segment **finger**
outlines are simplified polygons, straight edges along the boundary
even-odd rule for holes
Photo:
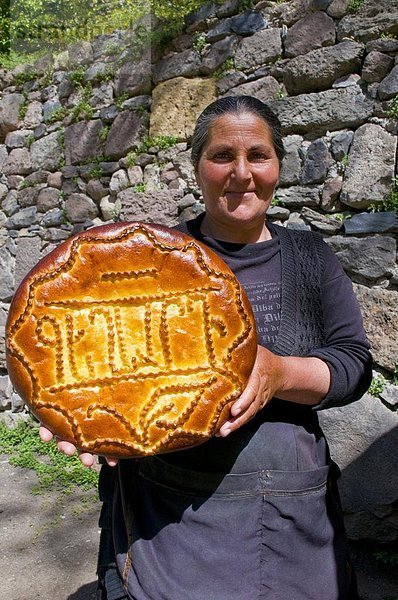
[[[261,383],[260,379],[258,375],[252,375],[249,379],[245,389],[240,396],[233,404],[230,411],[232,416],[235,417],[239,415],[248,409],[256,398]]]
[[[92,467],[94,463],[94,456],[90,453],[81,453],[78,458],[83,465],[87,467]]]
[[[258,398],[254,401],[253,401],[245,411],[237,417],[230,419],[223,424],[219,431],[219,436],[223,437],[227,437],[231,433],[239,428],[249,422],[258,411],[260,407],[260,402]]]
[[[39,435],[42,441],[44,442],[48,442],[52,440],[53,436],[53,434],[46,428],[42,426],[40,426],[39,429]]]
[[[105,457],[106,463],[107,461],[108,466],[113,467],[115,467],[118,463],[118,459],[116,459]]]
[[[69,456],[70,456],[74,455],[76,451],[76,447],[72,444],[68,442],[64,441],[58,441],[57,444],[58,449],[63,453]]]

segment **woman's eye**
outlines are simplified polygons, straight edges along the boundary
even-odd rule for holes
[[[257,153],[253,153],[250,157],[250,160],[259,161],[267,159],[265,154],[260,152],[255,152]]]
[[[230,156],[228,152],[218,152],[215,156],[214,154],[214,159],[219,160],[226,160],[230,159]]]

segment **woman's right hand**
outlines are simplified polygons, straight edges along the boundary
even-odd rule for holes
[[[56,439],[57,446],[60,452],[64,453],[66,455],[71,456],[75,454],[77,450],[75,446],[71,443],[63,440]],[[84,466],[88,467],[92,467],[94,463],[94,455],[90,453],[86,452],[78,452],[78,457]],[[52,440],[54,436],[50,430],[43,426],[39,426],[39,433],[40,437],[43,442],[48,442]],[[106,460],[109,466],[113,467],[117,465],[118,461],[117,459],[109,458],[105,457]]]

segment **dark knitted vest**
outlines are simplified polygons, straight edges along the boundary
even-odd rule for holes
[[[324,339],[322,307],[320,286],[324,265],[323,241],[320,235],[309,231],[292,230],[273,224],[267,225],[280,239],[282,288],[281,293],[282,302],[280,327],[277,342],[272,351],[281,355],[300,356],[308,354],[312,349],[322,346]],[[194,237],[198,226],[198,219],[179,224],[175,228]]]

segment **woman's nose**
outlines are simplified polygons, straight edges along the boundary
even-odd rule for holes
[[[246,180],[251,179],[251,174],[250,165],[249,161],[245,158],[241,157],[242,158],[237,158],[234,162],[232,171],[231,175],[238,180]]]

